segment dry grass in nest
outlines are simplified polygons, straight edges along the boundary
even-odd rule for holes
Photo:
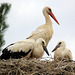
[[[36,59],[31,59],[27,60],[23,58],[19,59],[14,59],[4,60],[0,60],[0,75],[75,75],[75,61],[64,60],[62,61],[57,62],[55,61],[49,61],[52,59],[48,60],[45,60],[45,57],[44,59],[43,57],[44,60]]]

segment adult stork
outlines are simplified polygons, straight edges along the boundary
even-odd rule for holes
[[[6,60],[10,58],[15,58],[16,59],[24,57],[27,59],[32,58],[41,58],[43,56],[44,52],[44,50],[47,54],[48,55],[49,55],[48,51],[46,47],[46,43],[44,39],[40,38],[35,41],[34,39],[27,39],[13,43],[14,44],[11,44],[5,48],[3,49],[2,54],[0,57],[0,59],[6,59]]]
[[[59,23],[52,12],[51,8],[49,7],[45,7],[43,10],[43,14],[45,17],[46,23],[40,26],[34,31],[33,31],[29,37],[26,39],[32,39],[37,40],[39,38],[43,38],[46,42],[46,46],[47,46],[49,41],[51,38],[53,34],[53,31],[52,22],[49,16],[50,15],[57,23],[58,25]]]
[[[66,48],[66,43],[64,41],[60,41],[58,43],[56,46],[53,50],[52,52],[54,52],[54,58],[55,60],[59,60],[59,61],[62,60],[62,58],[66,58],[72,60],[72,54],[71,51],[68,48]],[[55,52],[54,52],[55,51]]]

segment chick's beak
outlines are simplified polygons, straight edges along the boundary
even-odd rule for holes
[[[51,51],[53,52],[60,46],[58,45]]]
[[[49,53],[46,47],[47,46],[43,46],[44,51],[46,52],[49,57]]]

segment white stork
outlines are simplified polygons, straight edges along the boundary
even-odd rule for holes
[[[45,43],[44,39],[40,38],[35,41],[34,39],[27,39],[13,43],[14,44],[11,44],[4,49],[3,48],[2,55],[1,54],[0,59],[7,59],[12,58],[16,58],[16,59],[24,57],[29,59],[30,58],[41,58],[43,56],[44,52],[44,51],[49,55],[48,51],[46,47],[46,41]]]
[[[31,35],[26,39],[33,39],[37,40],[39,38],[43,38],[46,42],[46,47],[53,34],[53,31],[52,22],[49,16],[50,15],[59,25],[59,23],[52,12],[51,8],[49,7],[45,7],[43,10],[43,15],[45,16],[46,22],[46,23],[38,27],[36,30],[31,33]]]
[[[54,52],[54,58],[55,60],[61,60],[62,58],[66,58],[72,60],[72,54],[71,51],[68,48],[66,48],[66,43],[64,41],[60,41],[60,42],[59,41],[55,48],[53,50],[52,52]],[[54,52],[55,51],[55,52]]]

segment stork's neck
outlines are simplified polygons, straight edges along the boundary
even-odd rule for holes
[[[40,45],[40,44],[36,42],[34,45],[34,48],[33,53],[35,53],[36,58],[42,57],[44,53],[44,51],[42,45]]]
[[[48,24],[52,25],[52,22],[50,18],[48,13],[46,11],[44,14],[46,22],[46,24]]]
[[[36,41],[34,45],[35,52],[39,52],[39,53],[43,51],[45,51],[41,49],[43,49],[41,44],[37,41]]]

